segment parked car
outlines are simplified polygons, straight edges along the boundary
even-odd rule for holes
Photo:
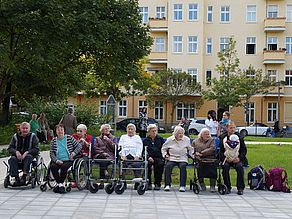
[[[129,123],[133,123],[136,127],[137,128],[137,132],[139,132],[139,128],[138,125],[140,120],[139,118],[126,118],[128,119],[124,119],[116,123],[116,128],[117,130],[121,130],[126,131],[127,126]],[[158,128],[158,132],[160,133],[164,133],[166,132],[164,127],[160,126],[156,120],[152,118],[148,118],[148,124],[156,124],[156,125]]]
[[[270,127],[262,123],[254,123],[249,126],[238,126],[237,129],[238,131],[243,137],[248,135],[263,136],[267,136],[267,131],[269,128]]]
[[[190,119],[191,122],[190,123],[188,130],[190,134],[197,134],[195,135],[199,134],[200,131],[204,128],[206,128],[205,121],[205,119]]]

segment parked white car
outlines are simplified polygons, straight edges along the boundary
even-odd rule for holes
[[[190,123],[188,130],[190,134],[197,134],[204,128],[206,128],[205,121],[205,119],[190,119],[191,122]]]
[[[248,135],[261,136],[265,136],[267,135],[267,131],[269,128],[268,126],[262,123],[254,123],[249,126],[241,127],[243,126],[238,126],[237,129],[238,131],[243,137]]]

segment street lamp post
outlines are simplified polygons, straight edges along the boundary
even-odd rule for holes
[[[278,88],[277,104],[277,108],[278,110],[277,115],[277,119],[279,122],[280,124],[280,96],[282,87],[280,86],[284,85],[285,81],[278,81],[277,80],[276,85]]]

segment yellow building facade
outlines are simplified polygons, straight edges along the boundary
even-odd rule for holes
[[[280,115],[280,125],[292,124],[292,0],[171,0],[140,0],[139,3],[142,22],[150,27],[150,33],[153,38],[153,45],[151,49],[151,53],[148,58],[147,71],[154,73],[160,70],[169,68],[186,72],[192,75],[205,87],[207,82],[210,78],[218,78],[220,74],[214,69],[219,62],[217,53],[228,45],[228,38],[233,36],[236,41],[237,54],[240,61],[240,68],[244,69],[251,65],[256,69],[262,69],[263,74],[268,74],[270,78],[276,82],[285,83],[268,94],[253,97],[249,106],[249,119],[245,115],[245,109],[241,108],[229,109],[231,113],[231,119],[235,121],[237,125],[245,125],[247,120],[251,122],[260,122],[271,126]],[[171,120],[170,114],[171,108],[170,103],[155,102],[153,107],[148,106],[144,96],[132,96],[118,102],[117,107],[117,120],[129,117],[137,117],[140,109],[144,107],[148,107],[148,116],[156,119],[162,124],[169,124]],[[195,118],[205,118],[209,109],[219,110],[216,101],[205,102],[202,106],[198,106],[199,96],[185,97],[176,108],[174,114],[174,122],[177,123],[182,117]],[[102,114],[104,111],[107,97],[101,97],[95,100]],[[79,96],[76,101],[82,103],[83,99]]]

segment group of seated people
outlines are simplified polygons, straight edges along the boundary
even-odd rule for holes
[[[66,193],[64,183],[68,169],[72,166],[73,159],[77,156],[90,156],[99,159],[115,159],[115,149],[119,148],[120,160],[143,160],[143,149],[147,147],[148,171],[148,190],[153,189],[152,184],[152,168],[154,173],[154,190],[160,190],[161,186],[163,171],[165,178],[165,191],[171,191],[171,178],[173,167],[178,166],[180,172],[179,191],[184,193],[186,189],[186,183],[188,159],[189,156],[200,159],[205,158],[216,158],[216,148],[215,141],[211,136],[209,129],[202,129],[197,139],[191,143],[190,138],[184,135],[184,129],[180,126],[176,126],[174,130],[173,135],[165,140],[159,135],[156,125],[150,124],[147,128],[147,137],[142,140],[136,133],[136,128],[134,124],[128,124],[127,129],[127,134],[121,136],[119,142],[110,132],[111,127],[107,124],[102,125],[100,129],[100,135],[94,139],[94,148],[88,149],[92,142],[92,137],[87,133],[87,127],[83,124],[77,125],[77,133],[71,136],[64,133],[64,126],[60,124],[56,126],[56,137],[52,140],[50,152],[51,164],[51,170],[57,184],[53,192],[60,193]],[[227,194],[231,193],[231,185],[229,171],[231,166],[235,168],[237,172],[237,180],[236,184],[239,196],[243,194],[244,186],[244,172],[243,167],[247,162],[246,155],[247,151],[243,139],[239,134],[235,132],[236,128],[234,122],[229,122],[226,126],[226,132],[220,136],[220,146],[219,157],[223,164],[223,175],[224,183],[227,187]],[[20,127],[20,133],[16,133],[13,137],[9,146],[9,151],[11,155],[9,160],[10,170],[10,175],[15,178],[17,183],[22,184],[25,179],[28,170],[28,166],[31,162],[33,157],[37,155],[39,151],[38,146],[38,140],[35,134],[31,133],[29,123],[23,122]],[[23,162],[23,174],[21,180],[18,175],[18,162]],[[105,178],[107,175],[106,166],[101,166],[100,178]],[[210,179],[210,191],[215,192],[216,179]],[[207,190],[204,182],[204,178],[199,178],[201,190]],[[135,177],[139,177],[141,171],[135,169],[134,173]],[[133,162],[134,167],[140,163]]]

